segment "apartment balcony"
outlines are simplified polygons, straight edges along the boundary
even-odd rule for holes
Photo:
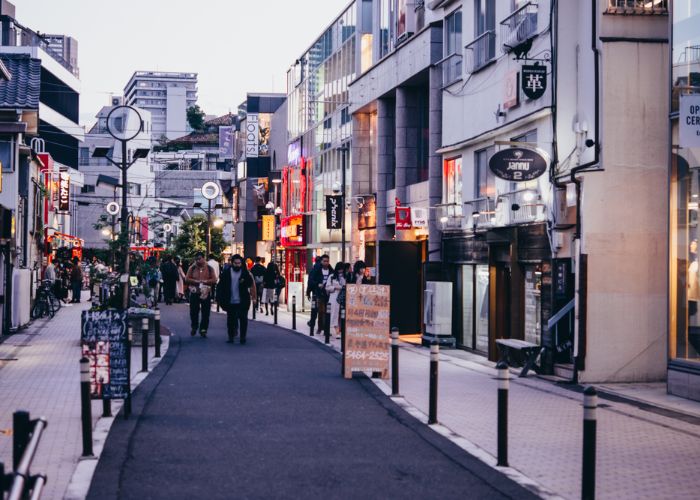
[[[495,60],[496,54],[496,35],[495,31],[491,30],[485,32],[478,37],[465,47],[466,53],[466,68],[469,73],[473,73],[483,68]]]
[[[500,39],[503,45],[503,51],[506,53],[515,52],[517,55],[530,49],[532,39],[537,35],[538,23],[538,5],[531,2],[528,2],[504,19],[500,24]]]
[[[465,202],[465,211],[464,222],[467,226],[471,226],[473,230],[491,228],[496,226],[496,200],[490,197],[484,197]]]
[[[461,79],[462,75],[462,62],[463,56],[457,53],[453,53],[445,58],[439,63],[442,70],[442,84],[443,88]]]
[[[534,189],[523,189],[501,194],[497,198],[497,206],[495,211],[494,224],[498,226],[505,226],[535,222],[541,222],[546,220],[545,205],[538,191]]]
[[[455,231],[462,231],[466,226],[464,216],[464,206],[460,203],[446,203],[435,206],[438,210],[437,217],[440,222],[441,227],[444,232]]]
[[[606,12],[607,14],[628,15],[668,15],[668,0],[609,0],[609,4]]]

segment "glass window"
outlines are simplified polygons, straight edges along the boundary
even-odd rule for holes
[[[443,166],[443,203],[447,205],[447,217],[457,218],[461,217],[463,212],[462,185],[462,157],[446,159]]]
[[[83,166],[85,165],[89,165],[90,163],[90,148],[88,147],[81,147],[79,150],[79,165]]]
[[[488,197],[492,199],[495,198],[496,193],[495,180],[495,176],[491,171],[488,165],[488,161],[494,153],[494,146],[475,152],[474,166],[475,174],[475,190],[474,194],[475,198],[483,198]]]
[[[474,0],[475,8],[475,14],[474,18],[475,22],[475,38],[487,31],[494,30],[495,28],[495,0]]]
[[[446,57],[452,54],[459,53],[462,47],[462,10],[457,10],[445,18],[445,31],[444,56]]]

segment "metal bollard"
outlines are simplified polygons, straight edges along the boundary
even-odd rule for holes
[[[318,303],[316,298],[314,296],[312,303],[311,318],[315,317],[314,316],[314,311],[316,311],[316,319],[318,323]],[[310,321],[310,336],[313,337],[314,335],[314,324],[311,319]]]
[[[295,294],[292,298],[292,329],[296,331],[296,296]]]
[[[593,500],[595,496],[595,477],[596,447],[597,419],[596,412],[597,406],[597,392],[594,387],[590,386],[584,390],[583,415],[583,449],[582,472],[582,491],[581,498],[584,500]]]
[[[273,304],[274,324],[275,325],[279,324],[278,323],[278,302],[276,299],[275,302]]]
[[[161,347],[162,341],[160,333],[160,311],[157,307],[155,310],[155,324],[154,328],[155,330],[154,334],[155,352],[154,357],[158,358],[161,357]]]
[[[392,363],[392,396],[399,396],[399,329],[396,327],[391,327],[391,341]]]
[[[341,305],[340,312],[340,317],[341,339],[341,375],[344,376],[345,370],[346,331],[346,312],[345,307]]]
[[[131,362],[133,335],[133,330],[131,326],[128,327],[127,350],[127,370],[129,379],[128,390],[128,395],[124,403],[124,419],[126,420],[130,415],[132,410],[131,391]]]
[[[25,411],[17,411],[13,413],[13,427],[12,431],[13,439],[13,470],[17,470],[23,454],[28,444],[31,430],[30,414]]]
[[[92,419],[91,410],[90,387],[90,382],[89,361],[87,357],[80,358],[81,405],[82,437],[82,457],[93,456],[92,437]]]
[[[148,318],[142,318],[142,328],[141,339],[142,343],[141,362],[141,372],[148,372],[148,338],[149,322]]]
[[[324,313],[324,329],[323,327],[324,335],[324,343],[328,345],[329,343],[330,345],[330,319],[331,317],[329,309],[328,311],[329,304],[326,304],[326,310]]]
[[[437,342],[431,343],[430,352],[430,372],[429,395],[429,417],[428,424],[437,424],[438,387],[438,368],[439,346]]]
[[[509,372],[508,365],[505,361],[501,361],[496,365],[497,371],[498,388],[497,411],[497,466],[508,467],[508,426],[507,422],[508,418],[508,408]]]
[[[256,313],[258,305],[257,302],[253,302],[253,312],[252,319],[255,320],[256,318]]]
[[[111,400],[103,397],[102,401],[103,409],[102,413],[102,417],[110,417],[112,416],[111,411]]]

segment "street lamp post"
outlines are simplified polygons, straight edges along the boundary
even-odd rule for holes
[[[117,162],[108,156],[110,148],[100,147],[94,149],[93,156],[105,158],[120,170],[122,175],[121,224],[121,232],[123,256],[122,274],[121,278],[123,295],[121,304],[124,309],[128,308],[129,298],[129,256],[128,223],[127,190],[128,192],[127,174],[128,168],[132,166],[136,161],[147,157],[151,148],[140,148],[135,150],[130,162],[128,158],[127,143],[143,132],[144,122],[136,108],[126,105],[120,105],[113,108],[107,116],[106,123],[108,133],[115,139],[121,143],[121,161]]]
[[[342,174],[341,172],[342,205],[341,203],[342,210],[341,239],[341,261],[345,263],[346,231],[346,159],[346,155],[348,151],[348,147],[346,143],[340,148],[341,154],[341,166]]]
[[[219,186],[216,182],[208,181],[201,188],[202,195],[208,202],[208,207],[206,211],[207,219],[206,249],[207,257],[211,252],[211,225],[212,201],[218,197],[221,191]],[[217,209],[222,208],[222,205],[217,203],[214,208]]]

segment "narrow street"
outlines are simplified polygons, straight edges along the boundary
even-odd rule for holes
[[[368,379],[343,380],[339,373],[339,361],[335,354],[309,339],[266,324],[252,322],[246,346],[225,344],[225,316],[212,314],[209,338],[190,337],[186,305],[163,308],[163,322],[175,335],[166,358],[135,395],[135,419],[115,421],[87,497],[95,499],[116,498],[399,498],[535,498],[527,491],[419,423],[390,401]]]

